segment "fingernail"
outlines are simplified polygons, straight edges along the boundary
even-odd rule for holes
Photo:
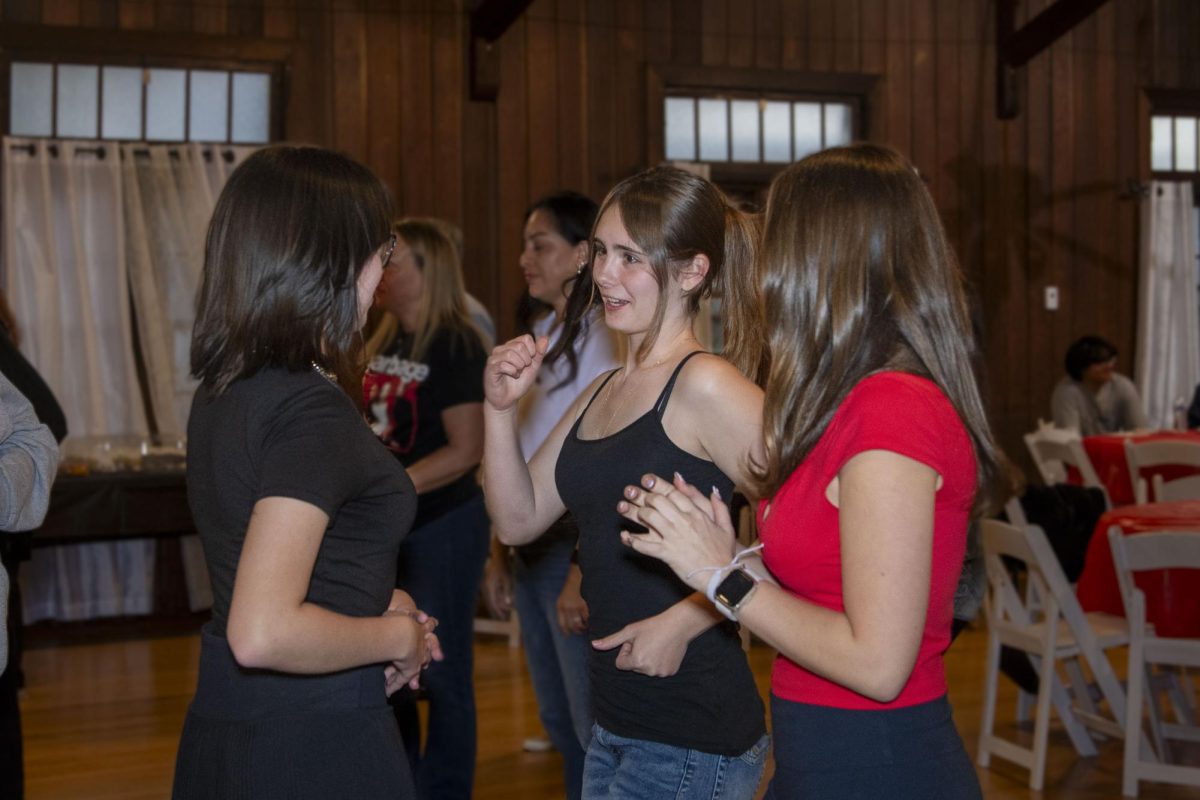
[[[620,501],[617,506],[617,510],[621,513],[623,513],[628,510],[629,506],[625,501]]]
[[[637,488],[630,486],[625,489],[626,496],[632,499],[637,497]]]
[[[714,485],[712,488],[712,494],[719,500],[723,498],[718,488]]]
[[[653,476],[649,476],[643,479],[643,484],[646,488],[651,489],[655,485],[655,481]]]

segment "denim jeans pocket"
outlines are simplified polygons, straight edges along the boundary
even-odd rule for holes
[[[764,734],[754,745],[738,757],[742,761],[751,765],[757,765],[765,763],[770,747],[771,740],[769,734]]]

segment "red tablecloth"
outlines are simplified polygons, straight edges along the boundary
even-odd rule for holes
[[[1077,596],[1084,611],[1096,611],[1124,616],[1124,607],[1117,582],[1108,537],[1109,526],[1118,525],[1127,536],[1151,530],[1177,530],[1200,531],[1200,501],[1165,502],[1116,508],[1102,515],[1090,540],[1084,568],[1076,587]],[[1134,580],[1146,595],[1148,621],[1154,623],[1159,636],[1200,638],[1200,570],[1176,569],[1139,573]]]
[[[1200,442],[1200,432],[1167,430],[1134,435],[1116,434],[1090,436],[1083,438],[1083,445],[1102,484],[1106,487],[1113,506],[1129,505],[1135,502],[1133,484],[1129,472],[1124,446],[1126,440],[1137,442],[1176,440]],[[1153,475],[1160,474],[1168,481],[1178,478],[1200,473],[1197,468],[1178,465],[1165,465],[1143,469],[1143,475],[1149,483]]]

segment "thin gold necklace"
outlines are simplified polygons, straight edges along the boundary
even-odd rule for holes
[[[626,394],[623,390],[627,387],[628,371],[622,379],[621,388],[622,394],[616,398],[612,411],[607,421],[600,432],[600,438],[604,438],[610,435],[610,429],[618,411],[624,408],[624,401]],[[654,369],[662,365],[672,356],[668,354],[643,369]],[[610,381],[610,396],[617,391],[614,382]]]

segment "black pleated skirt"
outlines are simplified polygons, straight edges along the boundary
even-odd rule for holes
[[[175,800],[248,800],[341,798],[407,800],[416,797],[397,724],[385,697],[382,667],[375,666],[318,676],[305,676],[244,669],[236,663],[225,639],[204,630],[197,691],[187,715],[177,757],[173,790]]]

